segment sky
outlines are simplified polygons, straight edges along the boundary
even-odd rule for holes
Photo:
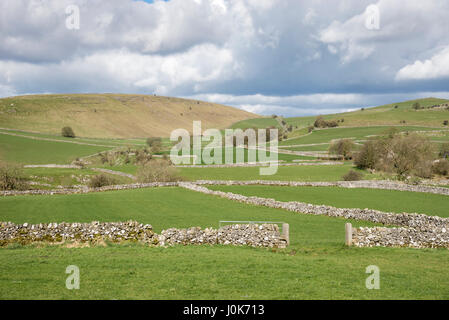
[[[382,0],[378,1],[352,0],[147,0],[0,0],[0,97],[30,94],[55,93],[127,93],[154,94],[199,99],[233,106],[263,115],[277,114],[287,116],[315,115],[338,112],[431,96],[449,98],[449,0]]]

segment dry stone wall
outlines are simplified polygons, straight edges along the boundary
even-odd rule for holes
[[[449,188],[425,185],[411,185],[399,182],[384,180],[341,181],[331,182],[312,182],[290,181],[279,181],[257,180],[240,181],[226,180],[199,180],[191,183],[198,185],[257,185],[280,186],[306,186],[315,187],[332,186],[348,188],[367,188],[406,191],[449,195]],[[152,183],[138,183],[108,186],[97,188],[88,188],[87,186],[83,188],[61,188],[50,190],[34,190],[16,191],[14,190],[0,191],[0,196],[31,195],[45,195],[72,194],[96,192],[119,190],[133,189],[157,187],[169,187],[178,186],[184,182],[156,182]]]
[[[442,247],[449,248],[449,230],[445,228],[430,228],[426,229],[410,228],[395,228],[375,227],[373,228],[361,227],[353,230],[352,240],[352,244],[358,247],[373,247],[377,246],[392,247],[432,248],[440,248]]]
[[[331,206],[310,204],[293,201],[289,202],[276,201],[275,199],[263,198],[254,196],[250,197],[229,192],[214,191],[202,186],[186,183],[181,185],[188,189],[208,194],[219,196],[224,198],[249,204],[281,209],[304,214],[325,215],[333,217],[341,217],[347,219],[362,220],[387,225],[399,226],[403,227],[398,229],[380,228],[363,228],[356,230],[353,236],[353,243],[358,246],[395,246],[428,247],[432,248],[437,247],[445,247],[449,248],[449,218],[445,218],[414,213],[392,213],[369,209],[347,208],[336,208]]]
[[[280,234],[278,225],[268,224],[248,224],[228,225],[218,229],[208,228],[203,230],[198,227],[183,229],[170,228],[162,231],[159,235],[154,233],[151,225],[139,223],[135,221],[121,222],[62,223],[36,224],[16,224],[9,222],[0,222],[0,246],[15,243],[27,244],[44,242],[45,243],[95,243],[103,241],[107,241],[119,243],[124,241],[139,242],[154,246],[189,245],[198,245],[205,244],[212,245],[219,244],[226,245],[286,248],[287,242]]]

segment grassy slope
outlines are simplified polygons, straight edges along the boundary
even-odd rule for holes
[[[262,129],[273,126],[279,128],[280,128],[279,122],[276,119],[272,118],[257,118],[255,119],[250,119],[237,122],[232,125],[231,128],[236,129],[259,128]]]
[[[267,187],[254,185],[256,186],[215,186],[211,189],[242,194],[249,196],[257,196],[269,198],[273,198],[280,201],[298,201],[320,205],[323,204],[343,208],[368,208],[399,213],[404,212],[415,213],[422,213],[430,215],[436,215],[444,217],[449,217],[449,213],[447,209],[449,198],[444,195],[387,190],[367,189],[360,188],[352,189],[333,187]]]
[[[104,94],[63,94],[59,95],[40,95],[15,97],[0,99],[0,127],[37,131],[44,133],[59,134],[62,126],[71,126],[78,136],[89,137],[119,137],[123,138],[157,136],[169,136],[171,131],[178,128],[192,129],[192,120],[201,120],[203,129],[210,128],[224,128],[238,121],[255,117],[255,115],[238,109],[216,104],[185,99],[144,95]]]
[[[363,126],[386,125],[399,125],[401,120],[405,120],[407,125],[432,126],[439,127],[443,127],[442,122],[449,119],[449,111],[445,110],[422,110],[416,111],[412,109],[412,105],[416,102],[420,103],[421,107],[425,107],[443,103],[448,103],[449,99],[427,98],[425,99],[419,99],[385,105],[373,108],[367,108],[363,111],[359,110],[351,112],[335,114],[325,115],[324,119],[344,119],[343,126]],[[303,126],[313,124],[316,117],[294,117],[285,119],[288,124]],[[393,108],[397,105],[397,109]]]
[[[111,149],[107,147],[94,146],[60,142],[37,140],[21,137],[0,134],[0,160],[24,164],[64,164],[69,163],[79,157],[85,156],[106,150]]]
[[[287,250],[275,251],[242,247],[209,246],[162,248],[147,248],[135,245],[72,249],[54,247],[34,248],[15,246],[0,250],[0,298],[53,299],[78,299],[85,298],[108,299],[340,299],[448,299],[449,275],[446,271],[449,260],[449,250],[425,250],[382,248],[348,248],[343,246],[345,220],[330,217],[295,214],[281,210],[246,205],[177,188],[162,188],[81,195],[42,197],[31,196],[0,199],[0,220],[11,220],[15,222],[82,221],[112,221],[132,219],[153,224],[156,231],[172,226],[217,226],[220,219],[241,220],[278,220],[290,223],[291,245]],[[80,267],[81,290],[67,290],[65,286],[65,267],[73,264]],[[381,290],[366,290],[365,285],[367,265],[378,265],[381,273]],[[371,223],[351,221],[356,226],[367,226]]]
[[[364,127],[342,128],[333,128],[317,130],[313,131],[311,134],[301,137],[280,142],[280,145],[288,145],[305,144],[322,143],[329,142],[334,139],[349,138],[361,139],[365,139],[371,135],[380,135],[392,127],[388,126],[374,126],[370,127]],[[409,131],[421,131],[432,130],[432,128],[415,126],[395,126],[398,130],[402,132]]]

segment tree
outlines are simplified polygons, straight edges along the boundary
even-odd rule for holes
[[[416,103],[413,103],[412,107],[414,110],[418,110],[421,109],[420,103],[418,102],[414,102]]]
[[[75,134],[72,128],[67,126],[68,127],[63,127],[61,131],[62,136],[64,137],[75,138]]]
[[[351,139],[341,139],[334,142],[332,142],[329,148],[329,153],[334,154],[340,155],[341,156],[345,159],[350,159],[352,156],[352,152],[354,149],[355,144],[354,143]]]
[[[363,145],[361,149],[354,157],[354,163],[358,168],[363,169],[375,169],[378,161],[379,159],[378,150],[378,145],[377,141],[371,140],[369,140]]]

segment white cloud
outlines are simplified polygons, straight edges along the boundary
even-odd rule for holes
[[[366,29],[366,9],[373,0],[351,0],[339,1],[317,0],[182,0],[156,1],[151,4],[141,1],[121,0],[0,0],[0,95],[52,92],[102,92],[155,93],[178,96],[198,96],[208,100],[247,108],[268,114],[278,112],[292,115],[362,107],[406,99],[419,95],[427,79],[441,79],[432,83],[432,90],[441,91],[447,87],[447,51],[436,52],[435,48],[449,48],[449,35],[446,30],[449,2],[438,0],[410,0],[406,2],[379,0],[375,3],[380,11],[380,30]],[[65,7],[70,4],[79,5],[81,15],[81,29],[74,31],[65,28]],[[413,77],[417,82],[394,81]],[[395,91],[405,94],[380,94]]]
[[[449,46],[448,46],[430,58],[423,61],[416,61],[412,64],[407,65],[399,70],[396,76],[396,80],[413,80],[428,79],[449,78]]]

